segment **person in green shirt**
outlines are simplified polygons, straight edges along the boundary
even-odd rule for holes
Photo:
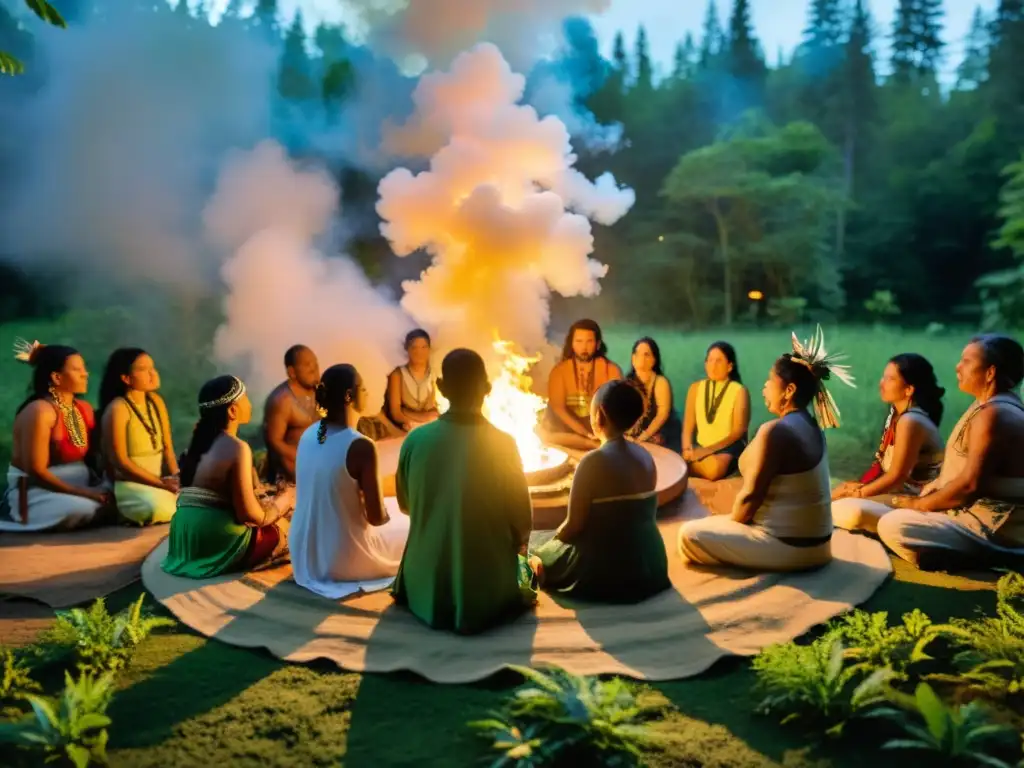
[[[486,420],[481,411],[490,386],[482,358],[470,349],[455,349],[443,359],[438,387],[450,404],[449,410],[437,420],[411,431],[402,445],[396,479],[398,505],[411,518],[408,542],[392,590],[393,599],[431,627],[466,634],[479,633],[515,617],[537,602],[537,578],[525,557],[533,520],[530,495],[515,440]]]

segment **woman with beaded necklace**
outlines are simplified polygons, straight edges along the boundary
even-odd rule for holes
[[[94,484],[94,476],[88,464],[92,458],[92,434],[95,424],[93,409],[80,396],[87,392],[88,374],[82,355],[69,346],[32,344],[19,340],[15,345],[16,359],[34,367],[28,397],[18,409],[14,424],[13,455],[7,478],[8,489],[0,505],[0,530],[29,532],[73,529],[104,521],[112,509],[110,492]]]
[[[157,391],[160,385],[160,378],[150,355],[140,348],[121,348],[114,351],[108,360],[100,388],[101,431],[104,465],[112,481],[119,514],[126,519],[140,525],[169,522],[175,511],[179,485],[177,461],[174,451],[167,407]]]
[[[736,471],[738,459],[746,446],[750,420],[750,400],[748,392],[742,383],[736,353],[731,344],[718,340],[710,345],[705,356],[706,378],[691,385],[687,395],[682,435],[683,457],[687,462],[692,476],[709,480],[719,480]]]
[[[182,459],[180,476],[182,488],[177,501],[177,510],[171,522],[167,553],[161,568],[171,575],[201,579],[229,572],[245,571],[285,561],[288,554],[288,530],[295,497],[293,486],[283,486],[265,493],[256,478],[250,446],[237,435],[240,426],[249,422],[253,410],[244,384],[238,377],[227,375],[211,379],[200,389],[198,400],[200,415],[187,450]]]

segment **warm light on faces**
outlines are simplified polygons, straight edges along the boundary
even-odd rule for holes
[[[423,338],[415,338],[407,348],[408,359],[410,364],[418,366],[429,363],[431,348],[429,342]]]
[[[733,369],[733,364],[729,362],[723,352],[716,348],[712,348],[708,354],[705,361],[705,369],[707,377],[712,381],[721,382],[728,380],[729,376]]]
[[[159,374],[151,357],[146,354],[138,356],[132,365],[130,375],[121,377],[123,381],[130,389],[141,392],[153,392],[159,389],[160,385]]]
[[[795,388],[792,384],[786,386],[773,368],[764,385],[762,392],[765,404],[769,412],[775,415],[780,415],[785,405],[791,398]]]
[[[312,351],[303,349],[297,353],[294,366],[288,367],[288,375],[296,381],[303,389],[314,389],[320,380],[320,371],[317,357]]]
[[[883,375],[879,383],[880,397],[883,403],[893,404],[911,400],[914,390],[913,386],[908,386],[900,373],[899,368],[893,363],[889,363],[884,370]]]
[[[656,363],[656,359],[650,347],[647,343],[643,342],[638,345],[632,355],[631,363],[633,367],[636,371],[646,373],[652,371]]]
[[[251,420],[252,412],[252,405],[247,393],[246,393],[229,407],[229,418],[241,425],[247,424]]]
[[[357,376],[356,381],[356,385],[353,396],[352,406],[357,413],[363,413],[366,407],[368,396],[368,391],[361,376]]]
[[[983,392],[987,385],[988,368],[986,368],[981,347],[977,344],[969,344],[964,349],[956,368],[957,383],[960,390],[966,393],[977,396]],[[994,376],[994,369],[991,374]]]
[[[80,354],[68,356],[62,371],[51,377],[56,388],[75,395],[85,394],[88,390],[88,381],[89,375],[84,360]]]
[[[572,347],[574,355],[581,361],[586,362],[592,359],[596,352],[597,348],[597,340],[594,332],[586,330],[576,330],[573,335]]]

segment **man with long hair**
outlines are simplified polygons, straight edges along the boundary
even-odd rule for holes
[[[561,360],[551,371],[548,384],[548,408],[541,428],[543,437],[547,442],[569,448],[588,450],[595,448],[599,443],[593,432],[591,421],[591,403],[597,390],[607,382],[624,378],[621,369],[607,358],[607,348],[603,340],[600,326],[592,319],[581,319],[571,324],[565,339]]]

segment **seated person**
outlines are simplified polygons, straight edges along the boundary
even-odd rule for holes
[[[744,484],[731,513],[685,522],[679,530],[679,548],[684,561],[707,566],[731,566],[763,571],[793,571],[818,567],[830,563],[832,526],[830,507],[830,482],[826,442],[822,428],[839,425],[834,404],[822,382],[833,373],[852,384],[846,373],[821,355],[819,342],[805,347],[794,340],[794,353],[781,356],[775,363],[762,391],[769,412],[779,417],[762,425],[739,461]],[[817,424],[807,409],[813,400],[818,419]]]
[[[567,517],[552,539],[532,553],[541,561],[541,587],[551,592],[574,598],[613,603],[636,603],[670,587],[667,557],[663,540],[657,525],[656,465],[647,450],[626,440],[625,433],[643,414],[644,401],[636,387],[623,381],[608,382],[597,391],[592,404],[592,424],[603,445],[582,458],[576,470],[571,489]]]
[[[436,376],[430,363],[431,341],[429,334],[424,329],[415,329],[406,335],[404,345],[408,363],[393,370],[388,376],[384,407],[376,417],[360,419],[359,431],[374,440],[401,437],[416,427],[436,420],[439,415],[435,395]]]
[[[390,584],[399,567],[409,529],[408,517],[395,511],[395,518],[390,518],[382,496],[376,448],[373,442],[356,431],[360,410],[366,406],[367,391],[359,374],[352,365],[334,365],[326,370],[317,389],[317,403],[325,413],[318,426],[309,428],[299,441],[296,483],[296,505],[289,533],[292,566],[296,583],[327,598],[338,599],[361,590],[383,589]]]
[[[939,386],[932,366],[924,357],[910,352],[893,357],[886,366],[879,386],[881,399],[890,406],[875,460],[859,482],[845,482],[832,491],[832,513],[835,526],[850,530],[859,529],[875,532],[879,518],[892,509],[886,504],[894,493],[918,495],[922,487],[938,476],[943,457],[943,441],[938,429],[943,413],[942,397],[945,390]]]
[[[140,348],[122,348],[114,351],[108,360],[100,388],[100,410],[102,421],[103,464],[113,484],[118,513],[124,518],[139,525],[169,522],[175,513],[179,484],[177,460],[174,451],[167,407],[157,391],[160,385],[160,379],[152,358]]]
[[[93,447],[94,413],[88,403],[78,398],[87,392],[88,376],[84,360],[74,348],[59,345],[47,346],[18,341],[16,358],[33,366],[30,395],[19,407],[14,421],[12,461],[7,476],[7,490],[0,505],[0,531],[18,531],[67,530],[104,522],[113,517],[112,496],[107,489],[96,486],[89,464]]]
[[[959,388],[976,399],[953,428],[939,478],[921,490],[921,496],[894,496],[888,504],[895,509],[883,515],[877,524],[877,532],[883,543],[899,557],[923,568],[976,567],[1008,561],[1019,566],[1024,553],[1024,407],[1017,393],[1024,377],[1024,350],[1018,342],[1006,336],[986,335],[975,337],[965,348],[956,369]]]
[[[438,420],[410,432],[401,448],[397,477],[398,506],[409,514],[410,528],[408,542],[392,592],[394,599],[431,627],[466,634],[478,633],[515,617],[536,602],[537,580],[525,557],[532,524],[532,510],[529,491],[515,440],[486,420],[480,411],[490,388],[483,360],[473,351],[458,348],[444,357],[438,387],[451,406]]]
[[[205,383],[198,394],[200,415],[181,465],[181,488],[177,510],[170,524],[168,552],[162,564],[163,571],[173,575],[201,579],[235,571],[244,571],[283,561],[287,554],[288,519],[294,505],[294,486],[282,487],[277,494],[258,498],[250,446],[237,437],[238,428],[251,418],[252,408],[243,382],[235,376],[220,376]]]
[[[273,390],[267,398],[264,409],[263,434],[266,447],[266,461],[260,476],[268,484],[276,484],[280,481],[294,483],[296,450],[300,437],[320,416],[315,404],[315,392],[320,376],[317,357],[307,346],[295,345],[286,351],[284,358],[287,379]]]
[[[626,379],[635,384],[643,394],[644,404],[643,414],[626,434],[629,439],[642,443],[648,442],[666,447],[677,453],[681,452],[681,421],[678,413],[673,406],[673,394],[671,384],[663,374],[660,351],[656,342],[647,336],[634,343],[631,360],[632,368]]]
[[[607,382],[623,378],[621,369],[607,358],[607,350],[599,325],[591,319],[580,319],[569,328],[563,347],[562,360],[550,371],[548,387],[548,407],[539,432],[545,442],[574,449],[590,450],[599,444],[590,423],[591,401],[596,390]]]
[[[705,359],[706,379],[693,383],[687,392],[682,439],[682,455],[687,462],[691,476],[711,480],[719,480],[735,472],[738,460],[747,443],[750,419],[750,402],[749,393],[742,383],[736,353],[731,344],[719,340],[709,346]]]

